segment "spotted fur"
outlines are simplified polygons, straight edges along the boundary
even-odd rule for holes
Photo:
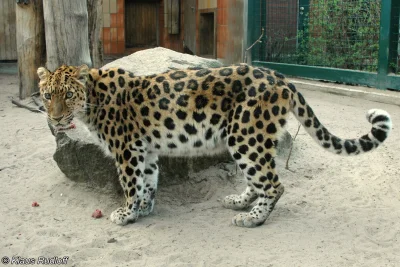
[[[358,139],[342,139],[330,133],[319,120],[300,92],[280,73],[268,69],[251,67],[243,64],[236,66],[206,69],[172,70],[162,74],[147,76],[137,76],[125,70],[115,68],[106,70],[96,69],[89,70],[86,65],[78,67],[63,66],[52,73],[44,68],[39,68],[40,89],[50,122],[57,127],[63,127],[69,124],[74,116],[83,120],[104,146],[107,153],[115,158],[119,173],[119,177],[126,199],[126,205],[113,212],[110,217],[113,222],[123,225],[137,220],[138,216],[145,216],[152,211],[157,188],[158,170],[157,161],[158,155],[179,156],[190,156],[214,153],[227,149],[239,166],[247,181],[247,187],[242,194],[227,196],[223,203],[224,207],[235,209],[244,209],[257,199],[257,203],[249,213],[240,213],[233,218],[233,225],[252,227],[262,224],[268,217],[284,190],[277,173],[275,164],[276,146],[291,111],[317,143],[327,150],[340,155],[355,155],[374,150],[386,139],[391,129],[391,120],[389,114],[382,110],[370,110],[366,117],[372,125],[372,130]]]

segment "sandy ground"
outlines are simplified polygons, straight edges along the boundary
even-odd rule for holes
[[[68,256],[68,266],[400,266],[400,187],[399,166],[400,136],[397,129],[400,124],[399,107],[336,95],[304,91],[304,95],[320,118],[331,131],[342,137],[356,137],[370,130],[364,114],[368,109],[377,107],[385,109],[392,114],[394,127],[392,134],[385,144],[375,152],[357,157],[344,158],[322,151],[302,129],[296,140],[290,166],[293,172],[284,169],[284,160],[279,160],[281,179],[287,190],[268,220],[260,227],[253,229],[238,228],[230,225],[231,218],[238,212],[222,208],[220,201],[225,195],[241,191],[244,187],[240,174],[228,180],[227,174],[235,168],[232,164],[212,167],[192,177],[192,182],[185,185],[165,186],[160,188],[154,213],[136,223],[123,227],[112,224],[107,217],[121,203],[121,197],[99,188],[91,188],[72,182],[61,173],[52,158],[56,142],[47,127],[44,116],[11,105],[9,97],[17,97],[17,77],[12,75],[0,75],[0,240],[0,256],[31,258]],[[94,209],[101,209],[107,216],[96,220],[90,217]],[[289,131],[294,134],[298,123],[291,117]],[[191,193],[190,186],[197,186],[202,195]],[[31,208],[32,201],[37,201],[41,207]]]

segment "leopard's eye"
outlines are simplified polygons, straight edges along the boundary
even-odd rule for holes
[[[51,98],[51,94],[49,93],[45,93],[44,95],[45,99],[50,100]]]
[[[69,91],[66,93],[66,98],[68,99],[72,97],[73,96],[73,92]]]

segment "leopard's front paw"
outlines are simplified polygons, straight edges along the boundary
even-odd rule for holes
[[[125,225],[129,223],[133,223],[137,220],[138,216],[138,214],[126,208],[123,208],[121,207],[111,213],[110,217],[111,221],[119,225]]]

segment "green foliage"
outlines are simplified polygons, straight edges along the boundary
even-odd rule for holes
[[[377,70],[377,66],[379,43],[379,32],[381,0],[310,0],[311,4],[309,8],[309,12],[304,20],[303,31],[298,31],[298,45],[296,55],[297,64],[301,64],[368,71],[373,72]]]

